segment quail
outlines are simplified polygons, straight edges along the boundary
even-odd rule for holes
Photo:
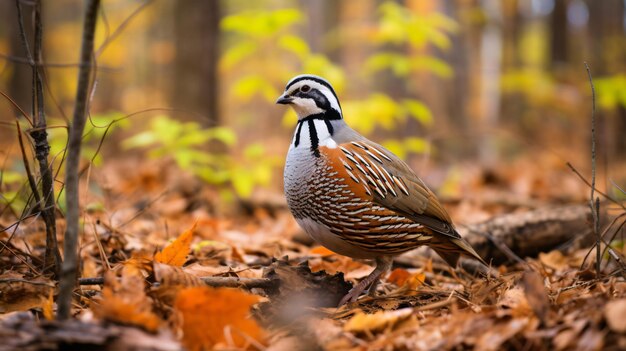
[[[456,231],[449,215],[433,193],[405,162],[380,145],[367,139],[348,126],[343,118],[340,102],[331,84],[319,76],[305,74],[294,77],[287,84],[283,93],[275,103],[290,105],[298,116],[297,126],[287,155],[284,173],[284,190],[288,206],[299,225],[318,243],[336,253],[354,258],[374,260],[376,265],[374,270],[345,295],[339,305],[355,301],[367,287],[373,292],[381,276],[391,268],[393,257],[423,245],[429,246],[451,266],[455,267],[461,255],[466,255],[486,264],[470,245]]]

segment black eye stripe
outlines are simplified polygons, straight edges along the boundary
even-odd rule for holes
[[[310,80],[314,82],[318,83],[324,86],[330,90],[338,104],[339,104],[339,100],[332,86],[326,81],[316,76],[306,75],[304,75],[292,81],[285,87],[285,91],[289,91],[289,88],[293,86],[295,84],[301,81],[306,80]]]

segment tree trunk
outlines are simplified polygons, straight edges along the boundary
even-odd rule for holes
[[[217,70],[219,55],[219,36],[220,2],[215,0],[186,0],[175,2],[175,38],[176,46],[175,73],[174,81],[171,87],[173,89],[170,95],[172,99],[171,105],[176,108],[198,114],[203,117],[202,124],[206,126],[216,126],[219,122],[219,107],[218,100],[219,84]]]

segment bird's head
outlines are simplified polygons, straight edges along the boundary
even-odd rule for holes
[[[321,120],[322,118],[335,119],[341,119],[341,108],[336,93],[328,81],[318,76],[306,74],[293,77],[287,84],[283,93],[276,101],[277,104],[287,104],[291,106],[298,116],[299,120],[312,116],[319,116]]]

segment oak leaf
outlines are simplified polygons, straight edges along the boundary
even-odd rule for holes
[[[154,259],[156,262],[168,264],[173,266],[182,267],[186,260],[186,257],[189,252],[191,242],[193,238],[193,234],[197,225],[197,221],[191,228],[185,231],[175,240],[164,248],[162,251],[155,254]]]
[[[258,301],[258,297],[236,289],[224,288],[212,288],[203,286],[184,289],[178,293],[174,306],[183,337],[183,344],[190,350],[197,350],[212,349],[217,343],[233,342],[234,346],[242,348],[248,346],[252,340],[261,341],[264,333],[254,320],[248,318],[250,307]]]

